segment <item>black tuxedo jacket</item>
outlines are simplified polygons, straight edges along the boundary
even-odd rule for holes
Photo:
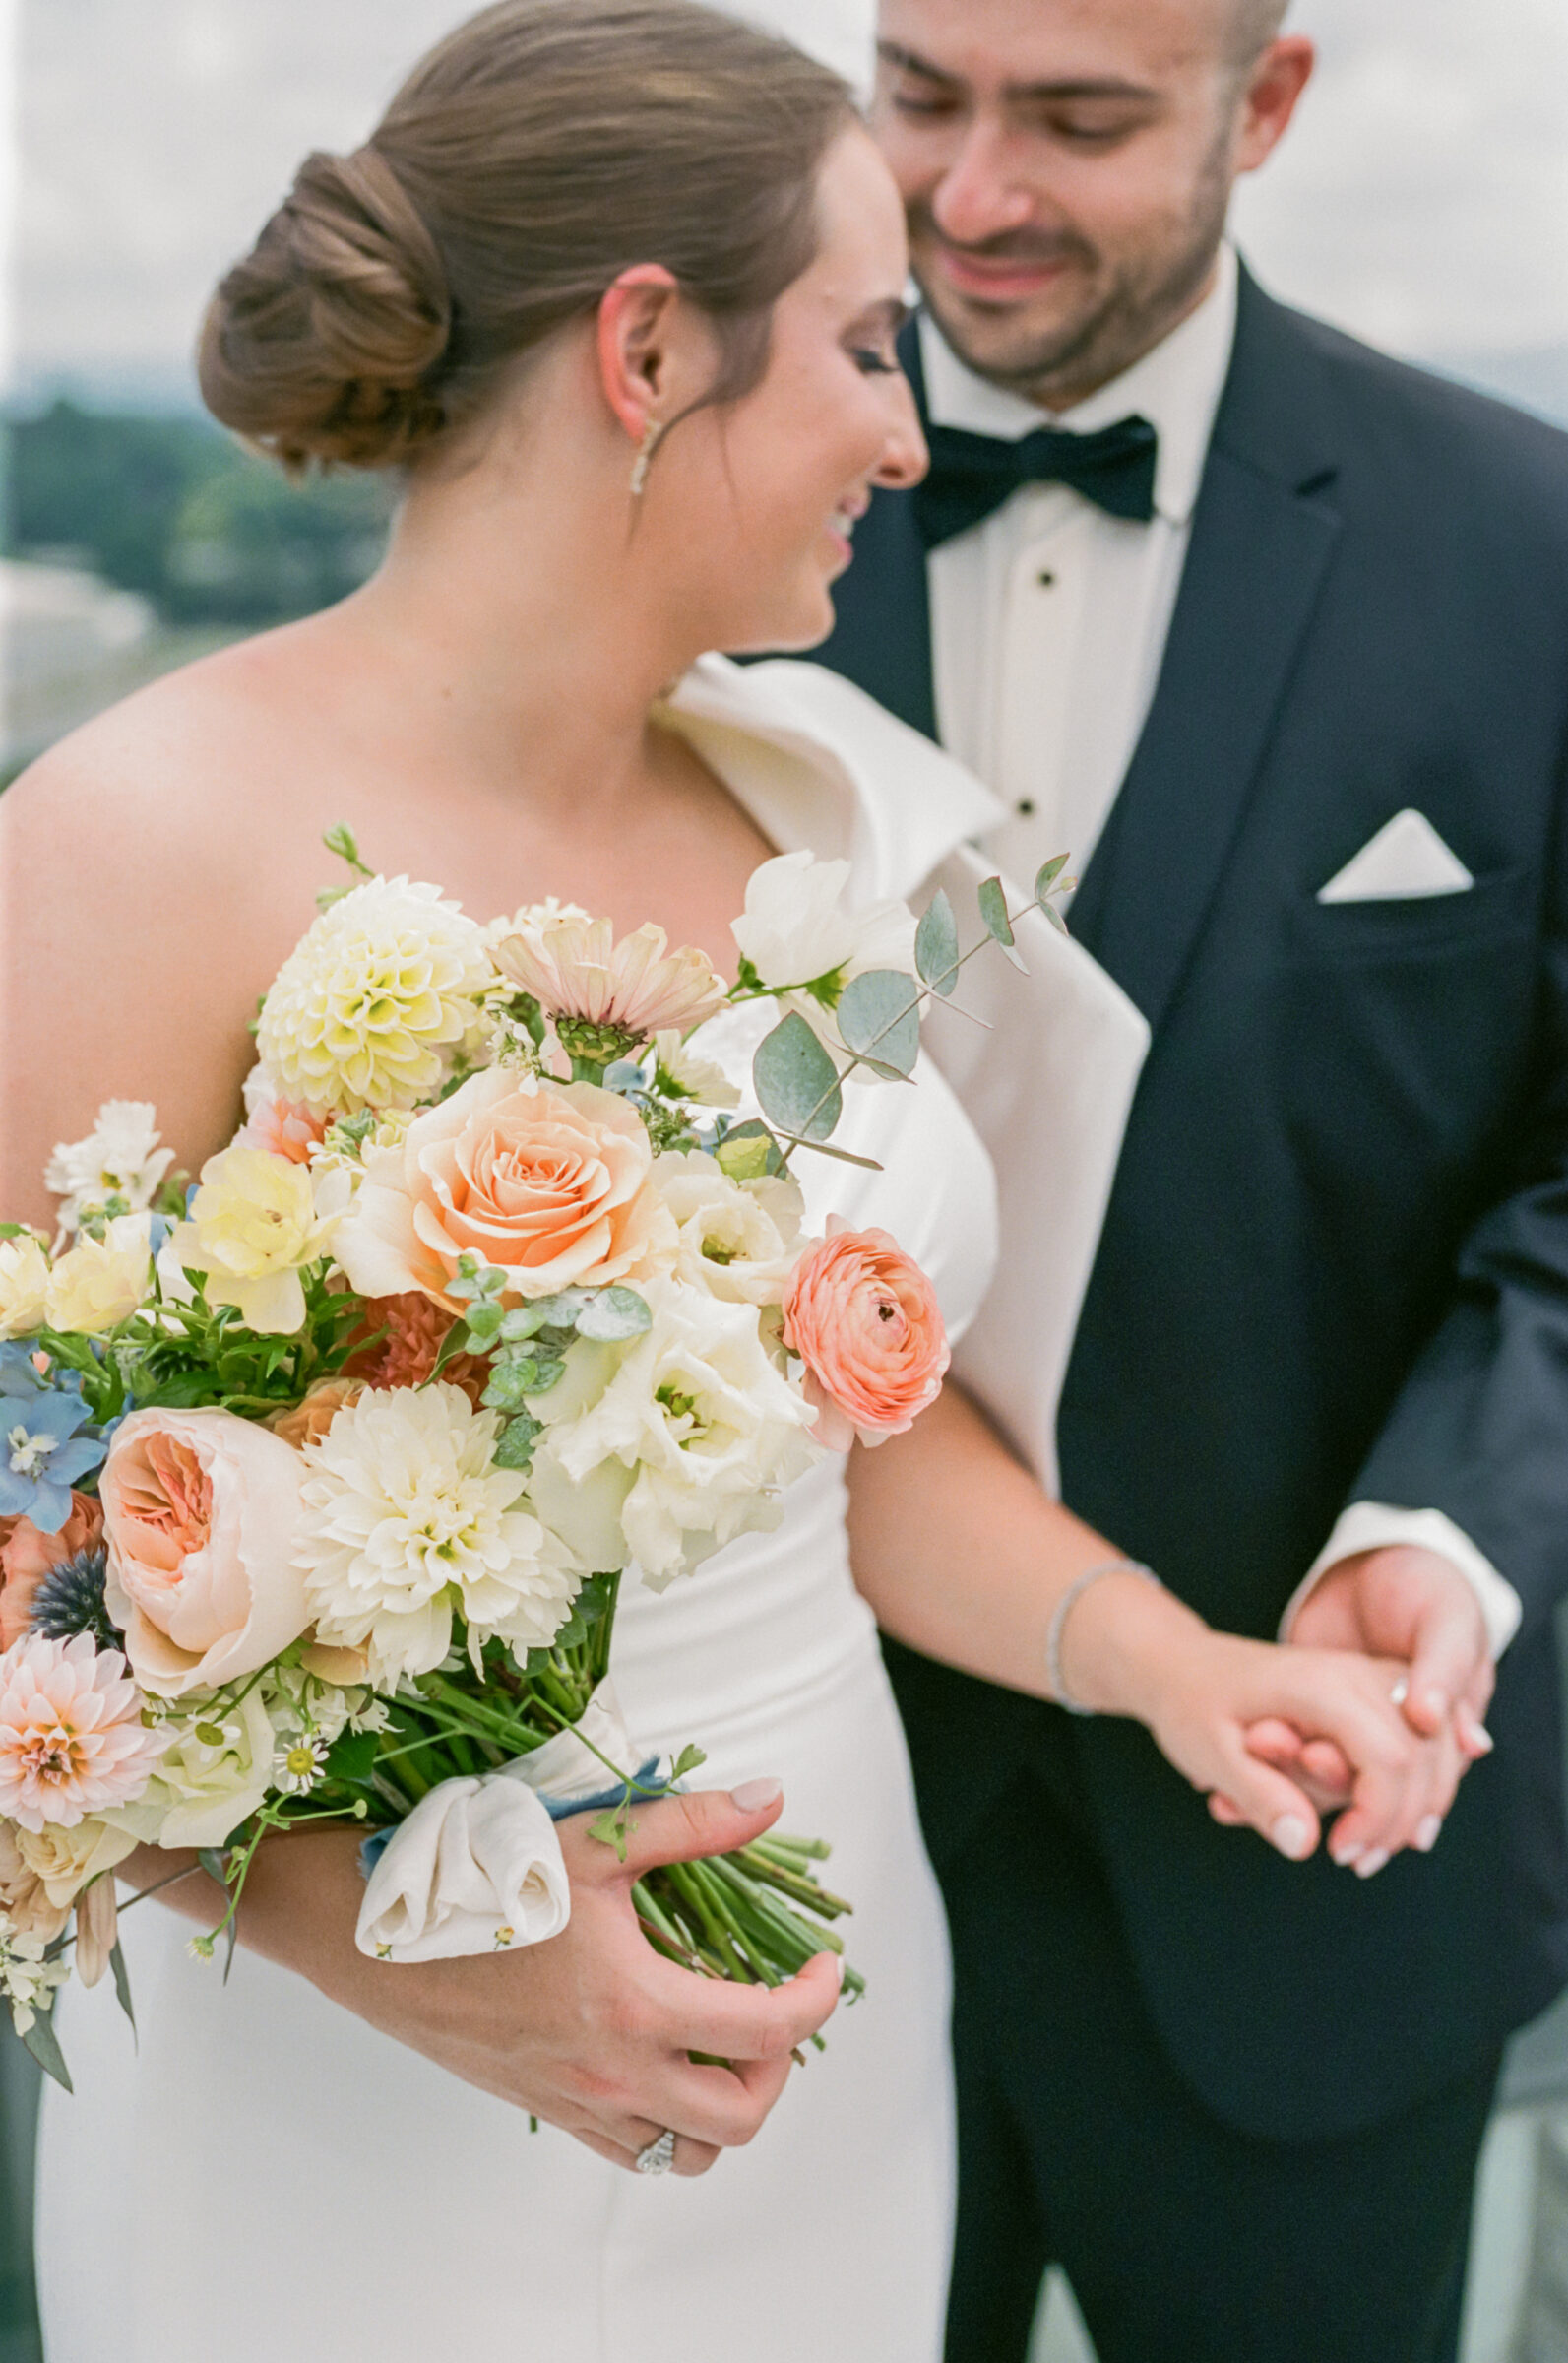
[[[1568,1898],[1553,1610],[1568,1586],[1568,438],[1524,415],[1396,363],[1270,301],[1244,277],[1235,344],[1154,709],[1072,913],[1072,929],[1149,1016],[1154,1032],[1068,1375],[1059,1435],[1065,1501],[1223,1628],[1271,1638],[1289,1594],[1349,1501],[1444,1509],[1523,1596],[1526,1623],[1500,1665],[1492,1757],[1470,1774],[1434,1855],[1405,1855],[1367,1884],[1326,1862],[1288,1866],[1249,1833],[1223,1832],[1135,1723],[1083,1721],[891,1649],[934,1860],[959,1881],[972,1820],[1010,1795],[1071,1818],[1102,1860],[1147,1998],[1169,2050],[1212,2108],[1243,2129],[1297,2139],[1364,2125],[1467,2070],[1568,1980]],[[880,493],[861,525],[823,660],[934,735],[925,567],[905,494]],[[1316,891],[1404,806],[1420,810],[1474,875],[1474,890],[1436,899],[1320,905]]]

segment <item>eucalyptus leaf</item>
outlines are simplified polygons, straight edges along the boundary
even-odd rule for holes
[[[643,1334],[652,1327],[652,1313],[646,1301],[633,1289],[617,1284],[595,1293],[577,1319],[577,1332],[580,1337],[596,1342],[615,1343]]]
[[[543,1306],[537,1302],[516,1308],[506,1312],[500,1325],[499,1338],[504,1345],[526,1342],[548,1324],[548,1315]]]
[[[938,889],[920,920],[916,933],[914,954],[917,972],[922,981],[943,997],[950,995],[957,982],[960,960],[959,936],[951,902],[944,890]]]
[[[814,1141],[824,1141],[834,1130],[843,1112],[837,1067],[813,1030],[797,1012],[790,1012],[760,1043],[753,1061],[753,1083],[765,1115],[790,1135]]]
[[[871,970],[852,978],[844,990],[837,1012],[839,1029],[847,1048],[897,1076],[907,1077],[913,1067],[919,1051],[919,1015],[915,981],[904,973],[891,970]]]
[[[1017,951],[1014,933],[1007,912],[1005,892],[999,877],[991,877],[978,887],[977,896],[981,917],[991,936],[1004,950],[1014,966],[1022,973],[1028,973],[1021,955]]]
[[[135,2033],[136,2023],[128,1970],[120,1943],[116,1942],[110,1953],[110,1964],[117,1999]]]
[[[543,1425],[525,1411],[510,1419],[499,1439],[494,1454],[495,1466],[516,1471],[525,1471],[531,1466],[536,1437],[543,1432]]]
[[[592,1291],[575,1288],[561,1291],[552,1296],[533,1301],[533,1310],[540,1316],[539,1326],[557,1327],[569,1331],[574,1328],[581,1313],[591,1301]]]
[[[1065,919],[1053,903],[1046,903],[1042,906],[1046,920],[1060,932],[1065,936],[1069,931]]]
[[[468,1316],[468,1333],[473,1351],[483,1351],[497,1340],[502,1327],[504,1316],[501,1305],[486,1298],[474,1304]]]
[[[1052,859],[1042,865],[1036,874],[1035,885],[1035,899],[1044,905],[1052,888],[1065,868],[1070,856],[1064,853]]]
[[[74,2088],[53,2024],[51,2012],[45,2011],[35,2015],[31,2025],[21,2037],[22,2042],[40,2068],[70,2094]]]

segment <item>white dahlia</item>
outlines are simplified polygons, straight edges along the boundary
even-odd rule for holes
[[[464,1615],[473,1646],[497,1635],[521,1648],[548,1645],[565,1620],[582,1578],[563,1548],[520,1502],[525,1477],[492,1465],[500,1419],[494,1412],[475,1411],[458,1387],[438,1382],[424,1387],[368,1391],[337,1414],[324,1437],[307,1447],[302,1521],[295,1557],[323,1644],[366,1649],[371,1682],[379,1689],[439,1666],[452,1644],[454,1612]]]
[[[477,1040],[480,997],[492,980],[483,929],[431,885],[378,877],[353,890],[320,916],[282,968],[266,998],[257,1034],[259,1057],[277,1095],[318,1114],[351,1115],[362,1107],[408,1109],[435,1095],[466,1049]]]

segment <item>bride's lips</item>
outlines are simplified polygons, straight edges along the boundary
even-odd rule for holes
[[[868,496],[861,495],[852,501],[844,502],[834,511],[827,528],[829,539],[833,543],[843,566],[847,566],[852,560],[852,536],[854,527],[869,505]]]
[[[1000,303],[1026,301],[1058,283],[1075,266],[1068,256],[1029,259],[981,256],[939,244],[934,252],[942,276],[955,292],[976,300]]]

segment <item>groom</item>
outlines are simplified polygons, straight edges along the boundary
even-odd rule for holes
[[[1017,877],[1070,848],[1074,929],[1154,1029],[1059,1415],[1064,1499],[1222,1628],[1405,1659],[1412,1723],[1479,1736],[1496,1659],[1495,1743],[1421,1854],[1288,1866],[1251,1836],[1223,1834],[1139,1726],[1068,1716],[890,1648],[956,1946],[963,2190],[948,2363],[1019,2363],[1044,2264],[1064,2264],[1104,2363],[1436,2363],[1455,2354],[1474,2170],[1504,2039],[1568,1979],[1568,1895],[1552,1611],[1568,1579],[1568,442],[1539,424],[1391,362],[1270,301],[1222,241],[1229,189],[1282,136],[1313,62],[1307,42],[1280,36],[1283,0],[884,0],[877,125],[905,194],[926,314],[904,348],[930,425],[933,472],[918,491],[876,495],[823,658],[972,765],[1011,808],[989,850]],[[1027,1433],[1026,1409],[986,1373],[981,1339],[963,1373],[1004,1428]]]

